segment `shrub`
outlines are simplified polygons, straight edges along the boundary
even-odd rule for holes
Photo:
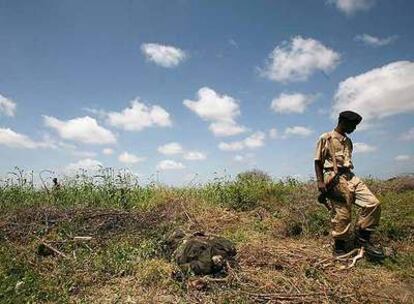
[[[268,182],[268,183],[272,181],[272,179],[269,174],[263,171],[256,169],[252,169],[254,170],[251,170],[239,173],[236,177],[236,180],[241,181],[264,182]]]

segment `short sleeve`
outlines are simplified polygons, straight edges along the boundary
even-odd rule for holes
[[[324,159],[325,152],[326,140],[323,136],[321,136],[318,141],[316,147],[314,156],[314,160],[316,160],[323,161]]]

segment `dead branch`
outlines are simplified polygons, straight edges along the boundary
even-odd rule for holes
[[[50,245],[44,241],[41,241],[41,244],[58,255],[63,257],[67,259],[69,259],[69,257],[62,252],[55,248]]]

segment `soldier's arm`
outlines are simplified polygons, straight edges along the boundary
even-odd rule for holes
[[[323,168],[325,156],[325,150],[324,152],[325,142],[326,144],[325,139],[323,135],[319,138],[319,139],[316,146],[314,158],[314,165],[316,178],[317,182],[317,186],[319,190],[321,193],[325,193],[327,190],[326,191],[326,186],[324,182],[323,172]]]
[[[323,176],[323,164],[321,160],[315,160],[314,164],[315,172],[317,183],[318,188],[320,192],[324,193],[327,191]]]

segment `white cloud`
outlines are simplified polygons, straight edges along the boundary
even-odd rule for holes
[[[289,42],[285,41],[274,49],[270,55],[266,67],[261,72],[262,76],[267,77],[268,79],[280,82],[297,81],[302,81],[306,80],[314,73],[319,70],[326,73],[334,69],[338,64],[340,60],[340,55],[333,50],[325,46],[320,42],[314,39],[309,38],[307,39],[300,36],[296,36]]]
[[[72,174],[82,169],[83,170],[92,171],[96,171],[102,168],[103,167],[102,163],[97,160],[88,158],[80,160],[78,162],[72,163],[66,166],[65,168],[65,172],[71,174]]]
[[[238,125],[234,122],[226,122],[220,121],[218,122],[214,122],[210,124],[209,128],[210,132],[211,130],[215,136],[221,137],[237,135],[245,132],[248,130],[243,126]]]
[[[150,105],[148,106],[140,101],[138,97],[135,100],[131,101],[131,106],[125,109],[121,112],[111,112],[107,114],[108,118],[108,123],[112,126],[120,128],[129,131],[139,131],[145,128],[155,126],[163,127],[167,127],[172,125],[170,118],[170,114],[164,109],[157,105],[152,106]]]
[[[365,143],[358,143],[358,142],[353,144],[353,153],[367,153],[376,151],[378,149],[374,146],[372,146]]]
[[[110,148],[104,148],[102,151],[103,154],[106,155],[112,155],[114,152],[114,150]]]
[[[275,139],[279,137],[279,133],[277,129],[275,128],[271,128],[273,129],[270,129],[268,133],[269,133],[269,137],[272,139]]]
[[[284,133],[285,137],[293,136],[297,136],[306,137],[312,134],[313,132],[312,130],[306,127],[300,126],[295,126],[293,127],[288,127],[286,128]]]
[[[409,155],[397,155],[394,159],[397,161],[402,161],[400,162],[409,161],[412,159],[413,159],[413,157]]]
[[[397,38],[397,36],[390,36],[385,38],[381,38],[377,37],[367,34],[363,34],[361,35],[357,35],[354,39],[356,40],[354,41],[359,41],[365,44],[370,46],[377,47],[384,46],[390,44],[396,40]]]
[[[228,41],[229,45],[233,46],[234,48],[239,49],[239,46],[237,42],[233,39],[229,39]]]
[[[164,45],[153,43],[146,43],[141,45],[141,50],[147,59],[148,60],[153,62],[160,66],[167,68],[172,68],[178,66],[179,63],[186,59],[187,55],[184,51],[178,48],[171,46]]]
[[[244,145],[248,148],[254,149],[260,147],[264,145],[264,141],[266,137],[265,133],[260,131],[254,133],[248,137],[244,139]]]
[[[326,108],[320,108],[317,110],[317,114],[320,115],[324,115],[329,114],[329,110]]]
[[[371,70],[363,74],[348,78],[340,83],[335,95],[333,109],[332,117],[336,118],[339,112],[346,110],[351,110],[363,115],[363,123],[371,120],[380,119],[390,116],[402,113],[410,113],[414,112],[414,63],[409,61],[400,61],[391,63],[382,67]]]
[[[185,153],[183,157],[187,160],[194,160],[192,161],[201,160],[205,160],[206,158],[206,154],[203,153],[198,151],[189,151]]]
[[[241,162],[243,162],[245,159],[243,155],[235,155],[234,157],[234,161]]]
[[[203,88],[199,89],[197,95],[198,99],[194,101],[188,99],[183,101],[184,105],[204,120],[212,122],[208,128],[217,136],[230,136],[239,134],[245,132],[246,128],[237,124],[236,119],[240,114],[239,102],[231,96],[225,95],[221,95],[214,91],[214,90],[204,86]]]
[[[143,157],[139,157],[133,154],[131,154],[127,152],[123,152],[123,153],[119,155],[118,160],[123,163],[128,164],[136,164],[136,163],[144,161],[146,159]]]
[[[234,142],[227,143],[223,142],[220,142],[218,146],[220,150],[225,151],[240,151],[244,149],[245,147],[244,143],[241,141],[238,141]]]
[[[73,144],[68,143],[61,141],[59,142],[58,143],[59,148],[61,148],[67,150],[72,150],[72,151],[77,149],[77,146]]]
[[[100,109],[91,108],[87,107],[83,107],[82,110],[91,114],[99,119],[103,119],[102,120],[106,119],[107,115],[107,114],[104,110]]]
[[[173,160],[163,160],[159,162],[157,166],[157,170],[178,170],[183,169],[186,167],[181,162],[177,162]]]
[[[238,154],[233,157],[233,160],[236,162],[248,164],[255,164],[254,154],[250,153],[246,153],[244,154]]]
[[[96,120],[88,116],[72,119],[67,121],[63,121],[56,118],[44,115],[44,124],[48,127],[55,129],[61,138],[78,142],[89,144],[111,144],[116,143],[116,137],[111,131],[99,126]]]
[[[233,122],[236,117],[240,115],[240,111],[238,101],[232,97],[227,95],[221,95],[215,92],[214,90],[207,87],[203,87],[197,92],[198,100],[194,101],[190,100],[184,100],[183,104],[203,119],[210,121],[216,121]]]
[[[97,156],[97,154],[96,152],[90,151],[79,150],[79,147],[73,144],[66,143],[66,142],[61,141],[57,143],[56,146],[57,147],[64,150],[64,151],[69,153],[73,156],[84,159],[89,158],[93,158]]]
[[[171,155],[182,154],[184,151],[183,147],[178,143],[176,142],[172,142],[158,147],[158,152],[165,155]]]
[[[16,109],[16,103],[13,101],[5,97],[0,94],[0,114],[4,113],[3,114],[10,117],[14,117]]]
[[[409,129],[406,133],[404,133],[400,136],[400,140],[401,139],[405,141],[414,141],[414,128]]]
[[[308,105],[312,103],[315,97],[311,95],[306,95],[298,93],[289,94],[281,93],[277,98],[273,99],[271,105],[271,109],[279,113],[304,113]]]
[[[198,151],[186,151],[186,149],[184,149],[182,145],[176,142],[172,142],[158,147],[158,152],[165,155],[176,155],[181,154],[184,159],[189,160],[204,160],[207,158],[206,157],[205,153]]]
[[[338,9],[348,15],[351,15],[358,11],[364,11],[368,10],[375,4],[375,0],[328,0],[328,3],[334,4],[337,8]]]
[[[97,154],[97,153],[89,151],[79,151],[75,150],[71,152],[72,155],[77,157],[84,158],[92,158],[96,156]]]
[[[4,145],[13,148],[31,149],[44,148],[55,148],[54,144],[46,140],[47,141],[38,142],[34,141],[27,136],[23,134],[18,133],[8,128],[0,128],[0,145]]]
[[[251,149],[255,149],[260,147],[264,145],[264,140],[266,139],[266,135],[264,132],[258,131],[241,141],[236,141],[228,143],[223,142],[219,143],[219,149],[223,151],[240,151],[246,149],[246,148]]]

